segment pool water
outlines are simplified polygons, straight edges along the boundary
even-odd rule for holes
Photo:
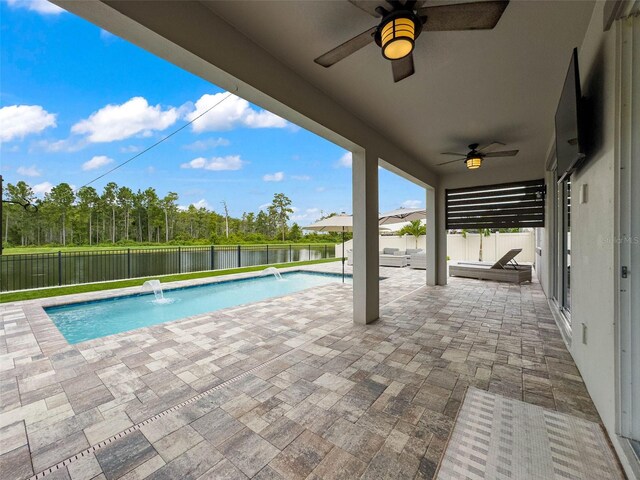
[[[282,280],[278,280],[272,275],[169,290],[164,292],[165,301],[157,301],[153,293],[132,295],[45,308],[46,312],[67,340],[71,344],[158,324],[243,304],[250,303],[340,281],[340,275],[309,272],[291,272],[282,274]],[[352,283],[352,277],[345,277],[345,282]]]

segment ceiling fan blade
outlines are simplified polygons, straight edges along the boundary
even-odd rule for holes
[[[349,0],[349,4],[350,3],[358,8],[363,11],[374,17],[378,18],[382,16],[376,11],[377,7],[382,5],[385,2],[370,0]]]
[[[477,149],[478,152],[482,152],[486,150],[491,148],[495,148],[497,146],[502,146],[506,145],[500,142],[493,142],[489,144],[488,144]]]
[[[396,83],[414,74],[415,72],[413,59],[413,55],[411,53],[405,57],[398,60],[392,60],[392,69],[394,81]]]
[[[484,154],[483,156],[486,157],[509,157],[514,156],[518,154],[519,150],[510,150],[512,151],[507,151],[489,152]]]
[[[453,155],[461,157],[466,157],[466,154],[462,153],[448,152],[443,152],[442,155]]]
[[[435,166],[440,166],[456,162],[461,161],[463,161],[467,158],[465,157],[461,158],[459,158],[457,159],[444,162],[438,164]]]
[[[495,1],[477,2],[418,8],[418,15],[428,17],[423,28],[428,31],[480,30],[483,29],[493,29],[500,19],[510,0],[493,0]]]
[[[335,48],[316,58],[314,62],[326,68],[331,66],[374,41],[373,35],[375,32],[377,27],[373,27],[354,37]]]

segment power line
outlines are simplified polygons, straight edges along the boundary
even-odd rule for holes
[[[134,160],[170,138],[193,123],[230,97],[234,93],[230,92],[227,95],[202,113],[174,131],[135,155],[92,180],[76,190],[76,194],[81,188],[88,186]]]

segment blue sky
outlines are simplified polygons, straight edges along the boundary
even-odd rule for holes
[[[223,90],[93,25],[42,0],[0,0],[1,33],[0,136],[1,171],[6,182],[27,181],[40,196],[56,183],[67,182],[77,189],[180,127],[226,96]],[[170,191],[178,192],[180,205],[194,204],[221,211],[221,201],[226,201],[233,216],[258,209],[270,202],[274,194],[282,192],[292,199],[295,210],[292,220],[304,225],[313,221],[323,212],[340,211],[351,212],[351,170],[347,151],[237,97],[231,96],[191,125],[137,159],[93,184],[100,191],[109,180],[135,189],[153,186],[161,197]],[[386,170],[380,170],[380,211],[424,205],[424,190]]]

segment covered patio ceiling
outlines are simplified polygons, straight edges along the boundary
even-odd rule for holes
[[[488,31],[424,32],[417,40],[414,54],[416,74],[399,83],[393,84],[390,65],[382,56],[378,47],[371,44],[330,68],[326,69],[312,62],[316,57],[377,23],[376,19],[347,1],[256,1],[228,2],[201,0],[211,11],[268,52],[306,81],[319,89],[441,176],[465,171],[462,162],[440,167],[436,165],[451,158],[439,154],[445,151],[466,152],[468,143],[504,142],[509,149],[520,149],[518,156],[510,158],[494,158],[483,165],[483,175],[514,169],[520,179],[540,177],[553,133],[553,118],[572,49],[581,43],[594,5],[593,1],[511,1],[497,27]],[[464,2],[428,2],[427,5]]]

